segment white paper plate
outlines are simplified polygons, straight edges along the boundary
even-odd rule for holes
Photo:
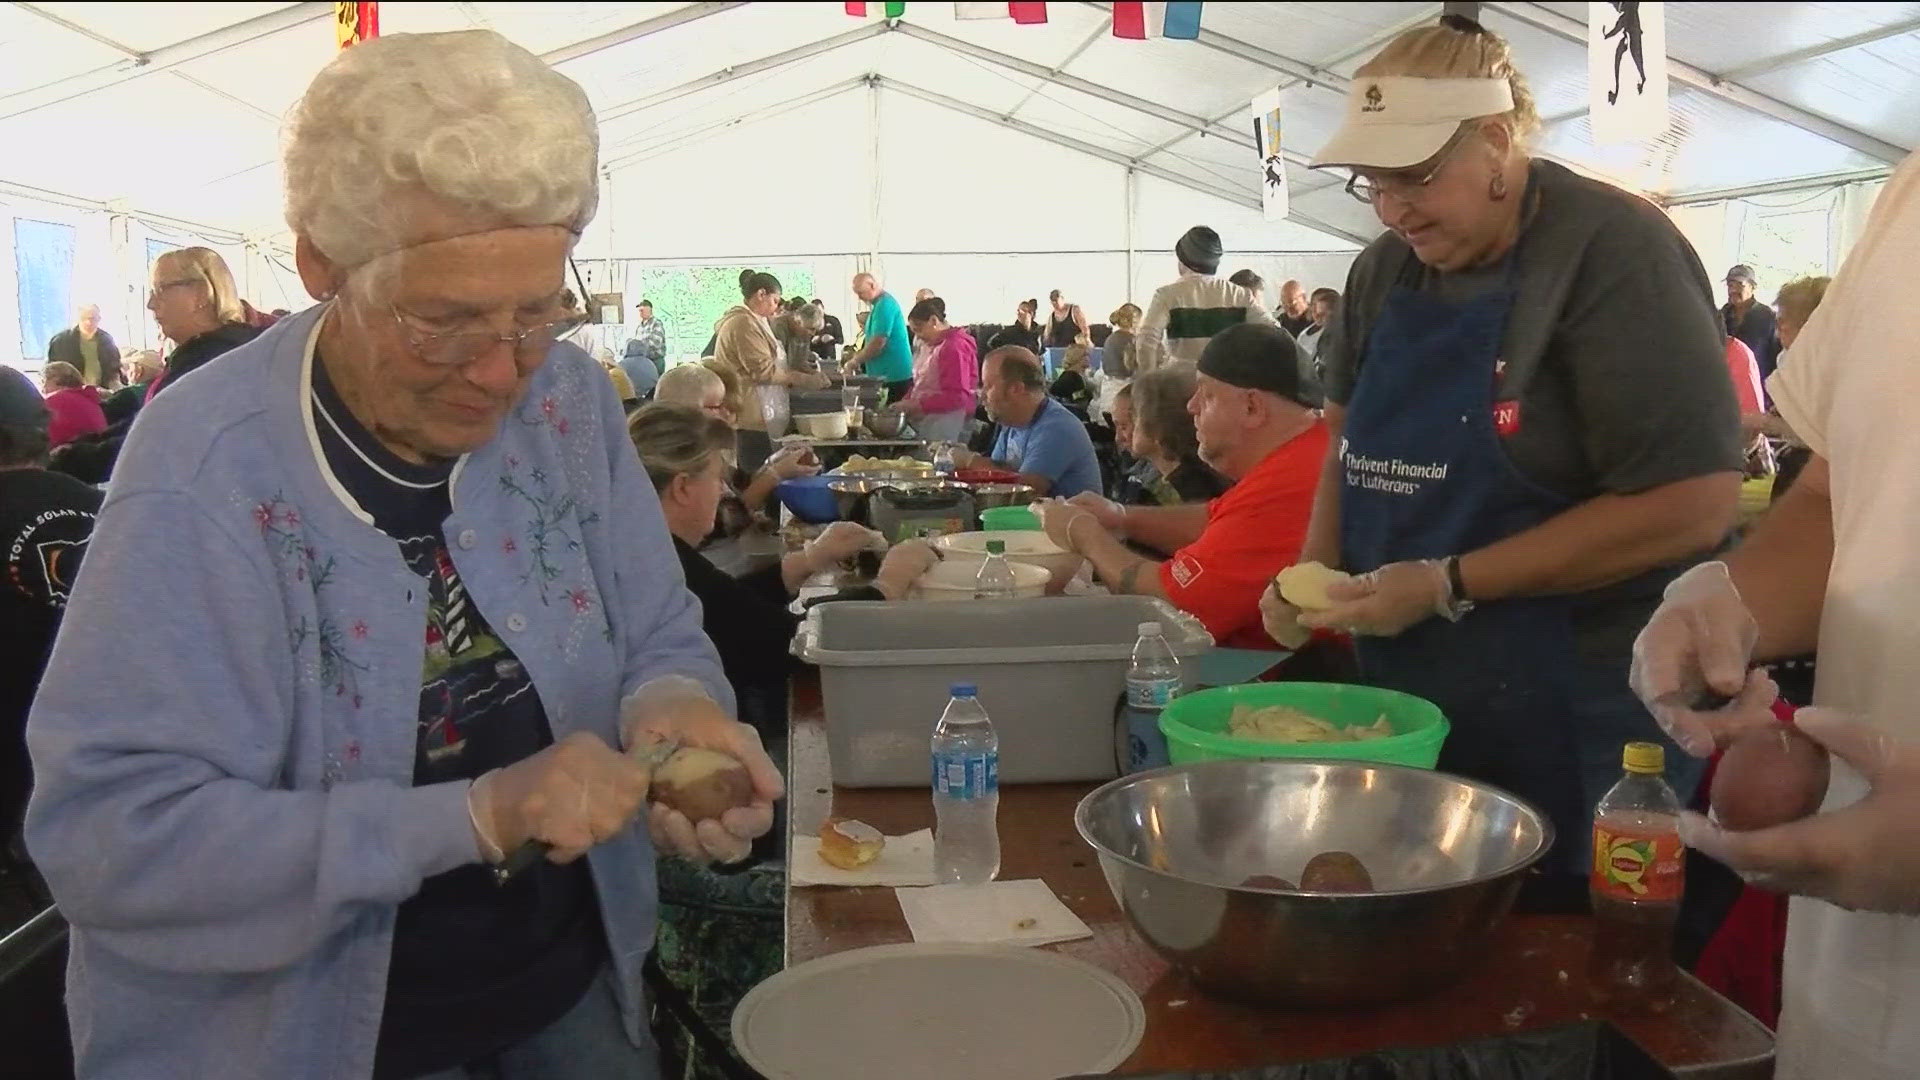
[[[732,1029],[736,1048],[745,1062],[772,1080],[847,1080],[858,1077],[928,1080],[1051,1080],[1063,1076],[1107,1073],[1118,1066],[1136,1049],[1145,1031],[1145,1011],[1137,995],[1115,975],[1081,961],[1045,951],[999,946],[897,944],[854,950],[809,961],[778,974],[752,990],[734,1011]]]

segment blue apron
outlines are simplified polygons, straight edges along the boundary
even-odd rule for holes
[[[1461,555],[1531,528],[1573,505],[1518,473],[1503,447],[1494,419],[1500,353],[1515,294],[1514,255],[1503,288],[1465,302],[1448,301],[1409,287],[1419,268],[1411,254],[1369,335],[1356,387],[1348,404],[1341,450],[1346,477],[1339,511],[1343,568],[1358,575],[1390,563]],[[1584,871],[1595,792],[1585,789],[1618,778],[1620,747],[1615,724],[1583,724],[1598,687],[1575,649],[1572,603],[1558,596],[1507,600],[1480,605],[1458,623],[1429,618],[1394,638],[1360,637],[1357,648],[1364,681],[1424,697],[1442,708],[1453,726],[1437,768],[1503,787],[1545,812],[1557,832],[1555,865],[1566,872]],[[1622,664],[1618,697],[1627,696]]]

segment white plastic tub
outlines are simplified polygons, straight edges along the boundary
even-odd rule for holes
[[[1048,571],[1050,576],[1049,592],[1060,593],[1079,571],[1085,560],[1083,556],[1059,547],[1043,532],[1028,530],[987,530],[957,533],[937,538],[934,543],[948,558],[978,562],[986,558],[988,541],[999,540],[1004,542],[1006,556],[1010,562],[1037,566]]]
[[[910,598],[932,601],[974,600],[981,561],[952,560],[936,564],[914,583]],[[1050,577],[1048,571],[1040,567],[1009,561],[1009,566],[1015,577],[1015,598],[1040,598],[1045,596]]]

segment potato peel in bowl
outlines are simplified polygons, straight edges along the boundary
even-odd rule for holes
[[[1373,724],[1342,727],[1293,707],[1283,705],[1253,706],[1235,705],[1228,720],[1228,733],[1234,737],[1261,742],[1290,744],[1370,741],[1390,737],[1397,734],[1385,715],[1380,715]]]

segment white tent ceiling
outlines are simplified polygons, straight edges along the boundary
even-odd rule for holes
[[[384,33],[490,27],[548,58],[585,87],[602,119],[605,160],[616,195],[640,191],[650,204],[686,206],[710,194],[695,176],[667,186],[675,156],[752,127],[752,144],[781,151],[771,164],[742,164],[771,175],[858,158],[883,110],[867,98],[914,103],[898,115],[924,128],[935,113],[966,131],[997,124],[1036,148],[1028,167],[1065,170],[1073,158],[1135,173],[1257,220],[1258,176],[1245,115],[1252,95],[1283,84],[1297,228],[1263,235],[1262,245],[1337,251],[1376,231],[1368,209],[1349,200],[1333,178],[1297,167],[1338,122],[1346,76],[1393,33],[1439,14],[1437,3],[1211,3],[1200,41],[1127,42],[1110,36],[1105,4],[1051,3],[1046,26],[955,20],[949,3],[913,2],[899,23],[848,18],[839,3],[387,3],[381,6]],[[332,51],[331,3],[21,3],[0,8],[0,183],[261,236],[279,232],[277,122]],[[1511,40],[1549,120],[1540,151],[1654,195],[1682,202],[1851,180],[1882,173],[1920,139],[1920,3],[1668,3],[1674,122],[1669,134],[1643,147],[1596,150],[1586,129],[1583,3],[1486,3],[1482,21]],[[876,137],[934,168],[941,161],[936,133],[886,127]],[[970,227],[933,239],[980,251]],[[794,136],[795,117],[811,117],[823,125]],[[974,176],[995,168],[991,160],[966,165]],[[1157,231],[1138,247],[1165,248]]]

